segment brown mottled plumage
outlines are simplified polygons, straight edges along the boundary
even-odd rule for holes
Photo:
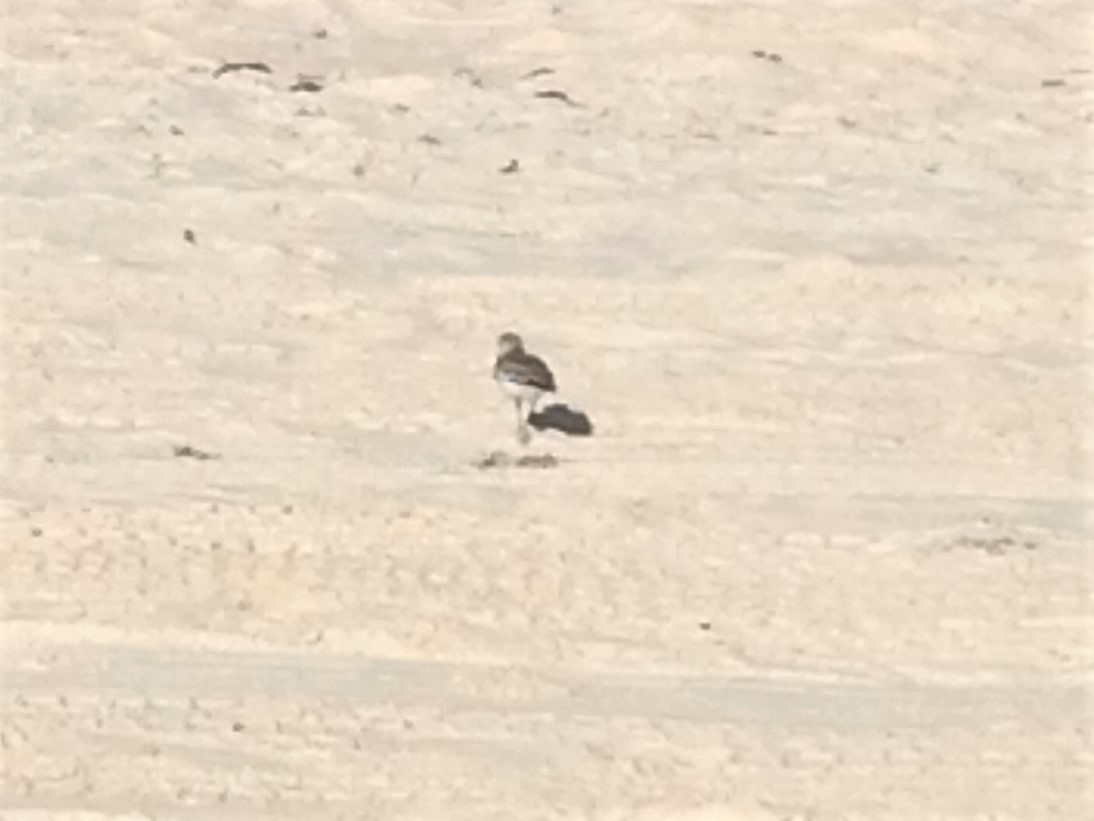
[[[536,403],[543,393],[556,391],[556,384],[553,374],[542,359],[526,352],[521,337],[514,333],[509,332],[501,335],[498,340],[498,353],[494,368],[494,377],[504,392],[514,400],[517,417],[517,438],[523,445],[531,439],[527,424],[527,413],[534,411]]]

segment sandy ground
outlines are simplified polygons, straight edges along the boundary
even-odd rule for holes
[[[1089,4],[1077,2],[596,2],[241,2],[4,0],[1,198],[3,283],[2,680],[0,819],[745,819],[1075,819],[1094,816],[1091,673],[1094,662],[1089,456],[1091,162],[1094,81]],[[554,468],[479,467],[489,452],[517,453],[510,411],[489,378],[495,335],[513,328],[552,363],[566,400],[592,415],[595,437],[538,436],[529,452],[557,458]],[[226,61],[264,62],[271,71],[213,72]]]

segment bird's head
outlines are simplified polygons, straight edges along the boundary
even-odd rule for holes
[[[518,353],[523,352],[524,348],[523,342],[521,338],[518,334],[511,332],[507,332],[500,335],[497,342],[498,352],[498,356],[505,356],[512,353]]]

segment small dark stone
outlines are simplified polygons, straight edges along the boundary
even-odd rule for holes
[[[779,54],[765,51],[766,50],[758,49],[751,52],[752,56],[758,59],[764,59],[776,63],[781,63],[783,58]]]
[[[300,76],[294,84],[289,87],[290,92],[301,92],[316,93],[323,90],[323,84],[317,80],[318,79]]]
[[[201,450],[188,445],[173,446],[173,453],[176,458],[190,458],[201,461],[219,459],[219,455]]]
[[[184,132],[180,127],[173,125],[169,129],[170,133],[175,136],[180,136],[184,134]]]
[[[212,72],[212,77],[215,79],[227,73],[247,70],[268,74],[272,73],[272,69],[266,64],[262,62],[229,62],[223,64]]]
[[[185,229],[183,233],[183,237],[185,241],[191,244],[196,244],[196,236],[193,230],[189,229]]]
[[[240,722],[235,722],[232,726],[233,732],[241,732],[244,728],[244,724]]]
[[[564,91],[552,89],[536,92],[534,96],[541,99],[549,99],[558,100],[572,107],[578,107],[579,104],[572,100],[572,98]]]
[[[503,174],[512,174],[517,172],[520,168],[519,160],[511,159],[507,164],[499,169],[499,172]]]
[[[712,623],[708,621],[699,622],[699,628],[704,631],[709,631],[712,627]]]
[[[36,538],[40,537],[43,533],[42,529],[38,527],[33,527],[30,532],[32,536]]]
[[[1049,78],[1041,81],[1041,86],[1045,88],[1061,87],[1066,85],[1066,81],[1058,78]]]
[[[518,458],[516,462],[516,467],[547,469],[557,467],[558,463],[557,458],[550,454],[545,454],[541,455],[528,455]]]
[[[555,73],[553,68],[546,67],[540,67],[526,73],[521,79],[532,79],[541,76],[549,75]]]

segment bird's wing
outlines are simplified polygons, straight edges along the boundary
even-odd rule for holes
[[[494,372],[495,378],[521,385],[525,385],[546,391],[556,391],[556,385],[554,376],[546,364],[540,358],[527,354],[517,356],[513,355],[500,357],[496,362]]]

